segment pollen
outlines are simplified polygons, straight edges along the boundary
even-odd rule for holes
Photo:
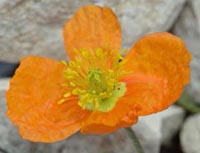
[[[124,95],[126,91],[126,87],[125,83],[119,81],[121,77],[128,73],[126,72],[120,71],[120,68],[123,63],[123,59],[120,55],[116,55],[116,52],[109,52],[99,48],[95,50],[96,51],[83,49],[79,51],[75,50],[77,54],[76,58],[68,63],[62,60],[62,62],[66,67],[64,74],[66,81],[63,85],[66,89],[70,89],[71,92],[64,93],[63,98],[57,104],[61,104],[65,102],[72,96],[78,97],[78,105],[83,109],[91,110],[96,111],[107,112],[113,109],[118,99]]]

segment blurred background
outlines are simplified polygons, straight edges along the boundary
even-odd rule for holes
[[[22,57],[28,55],[37,55],[49,57],[56,59],[67,59],[64,49],[62,34],[62,28],[64,24],[71,16],[78,7],[88,4],[96,4],[111,7],[119,18],[123,33],[123,48],[129,48],[139,38],[145,34],[160,31],[168,31],[181,37],[185,42],[193,57],[191,64],[192,71],[191,76],[191,82],[185,90],[190,97],[183,98],[183,102],[188,102],[187,110],[182,107],[175,105],[160,113],[141,118],[137,125],[132,126],[135,131],[146,153],[200,153],[200,110],[199,106],[200,102],[200,0],[0,0],[0,153],[95,153],[135,153],[131,140],[126,131],[122,129],[112,134],[99,136],[77,134],[66,140],[52,144],[34,143],[24,140],[20,138],[16,129],[11,124],[4,114],[6,110],[4,95],[5,91],[8,87],[8,82],[19,62]],[[186,106],[182,103],[181,105]]]

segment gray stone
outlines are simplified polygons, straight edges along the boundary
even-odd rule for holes
[[[200,114],[199,114],[192,116],[188,118],[187,118],[186,122],[185,122],[180,135],[181,145],[183,149],[184,153],[199,153],[200,149],[200,144],[199,146],[200,142]]]
[[[5,90],[7,90],[9,86],[9,79],[7,78],[3,79],[0,79],[0,91]]]
[[[134,42],[139,38],[145,34],[160,31],[165,31],[169,30],[181,11],[186,0],[132,0],[124,0],[118,1],[102,0],[98,0],[100,1],[105,5],[112,7],[118,16],[121,24],[122,25],[123,37],[123,43],[124,47],[131,47],[133,43]]]
[[[171,141],[173,136],[175,135],[182,124],[185,113],[183,109],[181,107],[175,106],[171,106],[166,110],[152,115],[141,117],[140,117],[139,121],[136,125],[132,127],[136,133],[136,134],[140,140],[143,147],[145,151],[145,153],[159,153],[161,144],[168,145],[170,145],[170,141]]]
[[[192,54],[191,71],[191,81],[187,89],[187,91],[199,104],[200,102],[200,55],[200,9],[200,1],[194,0],[190,0],[187,4],[181,15],[178,20],[173,29],[173,33],[174,33],[182,38],[185,42],[187,47]]]
[[[181,14],[178,19],[174,25],[173,30],[172,28],[173,33],[174,33],[179,36],[183,38],[184,39],[190,38],[190,39],[194,38],[198,38],[200,36],[199,31],[198,18],[196,14],[195,13],[194,8],[191,2],[193,1],[188,1],[188,2],[184,8]]]
[[[88,135],[76,134],[65,140],[58,142],[50,144],[38,143],[33,143],[29,141],[21,139],[21,138],[18,134],[16,127],[13,126],[8,119],[5,114],[6,109],[4,96],[5,92],[1,91],[0,94],[0,122],[1,120],[0,129],[0,151],[1,153],[1,149],[5,150],[9,153],[92,153],[96,152],[103,153],[117,153],[121,152],[126,153],[132,153],[134,149],[131,139],[128,136],[125,130],[123,129],[120,130],[111,134],[105,135],[97,135],[99,136],[92,135]]]
[[[193,10],[194,8],[194,13],[197,19],[198,25],[198,29],[200,33],[200,1],[198,0],[190,0],[192,4]]]
[[[62,28],[65,22],[72,14],[77,8],[92,1],[93,0],[83,0],[85,1],[77,0],[79,1],[69,0],[65,1],[61,0],[28,0],[30,1],[22,0],[14,0],[10,1],[2,1],[0,4],[0,51],[0,60],[17,61],[24,56],[32,54],[36,55],[45,56],[57,59],[66,59],[66,55],[64,51],[62,35]]]
[[[96,136],[92,135],[84,135],[78,134],[73,136],[67,140],[60,142],[56,144],[53,144],[53,146],[57,153],[96,153],[94,152],[103,153],[117,153],[121,152],[126,153],[133,153],[134,151],[134,147],[131,140],[124,129],[122,129],[112,134],[106,135],[101,135]]]
[[[0,2],[0,51],[0,60],[17,61],[24,56],[32,54],[36,55],[45,56],[57,59],[61,59],[66,58],[63,45],[62,31],[62,27],[66,21],[74,12],[79,7],[88,4],[97,4],[109,6],[115,11],[120,21],[122,26],[124,45],[126,47],[130,47],[138,38],[147,33],[158,31],[165,31],[169,29],[174,22],[177,16],[178,16],[183,5],[186,0],[124,0],[120,1],[116,0],[77,0],[78,1],[70,0],[65,1],[63,0],[14,0],[10,1],[2,0]]]
[[[180,107],[176,106],[172,106],[166,111],[165,111],[161,114],[163,118],[162,121],[162,126],[161,130],[162,136],[162,144],[166,146],[170,146],[172,142],[173,137],[177,134],[180,128],[181,128],[184,121],[185,113],[184,109]]]

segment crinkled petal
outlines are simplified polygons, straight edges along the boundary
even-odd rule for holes
[[[22,60],[20,65],[10,83],[10,87],[6,94],[7,104],[8,108],[7,113],[8,116],[16,126],[18,126],[20,133],[23,138],[38,142],[52,142],[60,140],[65,138],[80,130],[81,122],[86,115],[87,117],[87,112],[83,111],[77,104],[77,98],[59,105],[57,103],[62,97],[65,90],[61,85],[65,80],[63,74],[64,65],[59,62],[55,61],[51,59],[33,56],[30,56],[23,59]]]
[[[112,126],[106,125],[99,123],[90,123],[92,124],[88,124],[83,127],[82,126],[81,133],[88,134],[103,134],[110,133],[118,129],[119,128],[121,127],[117,126]]]
[[[68,21],[64,27],[63,36],[64,36],[65,48],[66,46],[67,53],[72,60],[75,55],[75,49],[79,50],[81,49],[94,50],[98,48],[100,48],[107,51],[114,51],[118,52],[121,46],[121,31],[119,23],[117,18],[111,9],[110,9],[106,7],[102,7],[93,5],[90,5],[79,8],[72,18]]]
[[[132,48],[125,58],[125,63],[122,69],[124,70],[131,71],[133,75],[124,78],[124,82],[126,82],[130,93],[129,95],[132,103],[137,104],[137,111],[138,115],[145,115],[157,112],[165,109],[179,98],[182,92],[184,87],[189,81],[190,76],[190,72],[189,63],[191,58],[189,53],[186,48],[183,41],[177,37],[168,33],[162,32],[148,35],[139,40]]]
[[[132,74],[134,75],[129,75],[122,78],[122,81],[126,83],[127,91],[125,95],[124,96],[124,100],[125,98],[128,100],[124,101],[133,107],[135,108],[136,114],[141,115],[141,112],[146,112],[153,113],[162,108],[167,107],[164,105],[166,104],[161,102],[166,93],[165,93],[167,89],[167,82],[161,78],[158,77],[154,75],[140,74]]]
[[[98,134],[109,133],[114,131],[120,128],[129,126],[137,122],[137,117],[135,112],[133,108],[130,104],[125,101],[128,99],[124,98],[120,98],[113,110],[112,110],[109,112],[93,112],[83,123],[81,130],[82,133],[89,133]]]

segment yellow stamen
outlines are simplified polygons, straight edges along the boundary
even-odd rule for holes
[[[71,96],[71,93],[69,92],[64,94],[64,98],[69,98],[67,97]]]
[[[65,102],[65,99],[60,99],[62,100],[58,101],[58,104],[61,104]]]
[[[119,82],[119,80],[125,72],[121,72],[120,69],[121,65],[123,65],[123,59],[120,55],[116,55],[116,51],[106,51],[100,48],[94,50],[96,51],[83,49],[79,50],[75,50],[76,54],[77,54],[76,58],[68,63],[62,61],[62,63],[66,65],[66,70],[65,68],[64,72],[66,83],[62,85],[65,87],[72,92],[68,92],[63,95],[64,98],[68,98],[72,95],[78,96],[78,105],[83,109],[93,110],[106,112],[110,110],[114,107],[115,103],[120,96],[124,94],[126,88],[123,84]],[[57,103],[60,104],[66,101],[65,99],[62,99]],[[120,91],[115,90],[117,85],[121,87]]]

